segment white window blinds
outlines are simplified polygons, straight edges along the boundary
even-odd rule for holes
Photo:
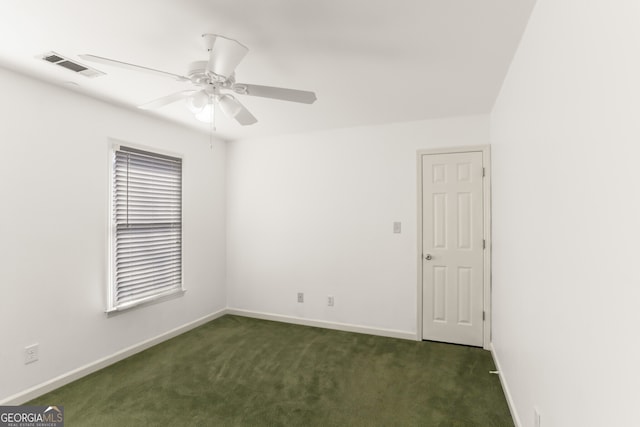
[[[112,205],[113,224],[112,261],[112,281],[109,310],[120,310],[182,290],[182,159],[121,146],[114,150]]]

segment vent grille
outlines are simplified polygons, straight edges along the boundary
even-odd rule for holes
[[[69,61],[61,61],[63,62],[59,62],[56,64],[76,72],[79,72],[87,70],[87,68],[79,64]]]
[[[50,55],[43,58],[46,59],[44,60],[55,63],[63,60],[63,58],[59,56],[55,55]]]
[[[46,61],[87,77],[95,77],[100,76],[105,74],[105,73],[96,69],[79,63],[63,56],[55,52],[51,51],[44,54],[38,57]]]

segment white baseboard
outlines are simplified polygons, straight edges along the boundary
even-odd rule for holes
[[[231,308],[227,308],[206,316],[124,349],[40,384],[4,399],[0,401],[0,405],[19,405],[72,382],[124,359],[151,347],[188,331],[208,322],[228,314],[287,323],[358,333],[410,340],[418,340],[416,333],[396,330],[367,327],[349,324],[309,319]]]
[[[416,340],[416,333],[396,330],[376,328],[333,322],[295,317],[240,309],[234,308],[227,308],[227,314],[281,322],[315,327],[350,332],[381,336],[401,339]]]
[[[224,315],[227,311],[223,309],[212,314],[208,315],[149,339],[141,342],[98,360],[83,366],[57,377],[0,401],[0,405],[20,405],[28,401],[106,367],[142,351],[151,347],[188,331]]]
[[[503,372],[499,360],[492,343],[490,343],[490,351],[494,361],[498,374],[503,391],[505,395],[510,412],[514,423],[515,427],[521,427],[522,425],[519,418],[517,413],[515,407],[508,385],[503,375]]]

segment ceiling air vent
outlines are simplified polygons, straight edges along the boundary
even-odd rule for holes
[[[51,51],[44,54],[39,57],[44,60],[51,63],[67,69],[79,74],[83,75],[87,77],[95,77],[106,74],[94,68],[81,64],[77,61],[73,61],[55,52]]]

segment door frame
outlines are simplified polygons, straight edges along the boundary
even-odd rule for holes
[[[417,273],[417,332],[416,339],[422,342],[423,330],[423,229],[422,225],[423,211],[423,182],[422,155],[447,154],[474,152],[482,152],[482,164],[485,174],[483,181],[483,225],[484,237],[486,245],[483,254],[483,303],[485,315],[483,326],[483,348],[490,351],[491,335],[491,321],[492,317],[491,302],[491,250],[492,246],[491,231],[491,171],[490,144],[485,145],[463,146],[448,148],[425,149],[417,150]]]

